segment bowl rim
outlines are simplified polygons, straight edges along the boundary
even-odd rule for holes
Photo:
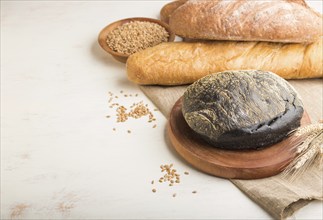
[[[126,23],[128,23],[132,21],[146,21],[159,24],[160,25],[166,29],[166,30],[169,34],[168,41],[166,42],[172,42],[175,40],[175,36],[174,32],[172,32],[169,26],[169,25],[162,21],[157,19],[145,17],[130,17],[132,18],[127,18],[115,21],[109,24],[103,28],[100,32],[98,36],[98,42],[102,49],[114,56],[122,57],[124,58],[128,58],[131,54],[129,55],[118,52],[115,51],[110,48],[106,42],[107,37],[108,33],[109,33],[118,27]],[[116,26],[115,28],[111,29],[112,26]],[[118,25],[116,24],[121,23]]]

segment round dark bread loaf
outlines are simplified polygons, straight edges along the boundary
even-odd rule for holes
[[[274,144],[282,140],[292,130],[300,126],[300,121],[303,114],[303,105],[297,93],[289,83],[280,77],[273,73],[256,70],[245,70],[241,71],[228,71],[209,75],[190,85],[184,94],[182,111],[185,119],[189,126],[198,134],[207,141],[216,147],[228,149],[255,149],[260,148]]]

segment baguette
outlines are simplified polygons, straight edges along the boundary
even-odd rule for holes
[[[171,42],[163,43],[136,53],[130,56],[127,61],[127,73],[129,80],[142,85],[174,85],[189,84],[209,74],[229,70],[243,70],[254,69],[273,72],[286,79],[323,78],[322,67],[323,63],[322,52],[322,38],[312,44],[307,45],[301,44],[288,44],[265,42],[244,42],[220,41],[198,42]]]
[[[164,14],[163,17],[167,16],[166,12],[168,12],[169,22],[170,28],[178,35],[184,38],[216,40],[251,41],[263,41],[293,43],[311,43],[317,40],[322,34],[322,16],[318,13],[314,11],[302,0],[207,0],[190,0],[180,4],[170,3],[166,8],[172,8],[172,10],[162,10]]]

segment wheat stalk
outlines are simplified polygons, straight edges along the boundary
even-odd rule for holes
[[[307,126],[301,127],[295,130],[296,132],[295,131],[295,136],[300,136],[306,134],[318,132],[322,130],[323,128],[323,123],[319,123],[315,124],[311,124]]]
[[[297,156],[294,159],[284,170],[281,175],[292,181],[296,179],[301,175],[309,168],[315,165],[316,166],[318,162],[320,167],[322,166],[323,156],[323,124],[312,124],[308,126],[300,128],[292,132],[294,136],[292,140],[292,144],[295,144]]]

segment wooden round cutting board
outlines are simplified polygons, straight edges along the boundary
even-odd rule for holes
[[[292,136],[272,146],[259,150],[238,151],[230,150],[225,150],[218,148],[212,146],[196,135],[194,131],[187,124],[182,114],[182,99],[179,99],[174,106],[171,112],[167,129],[168,134],[173,147],[186,161],[201,171],[220,177],[236,179],[255,179],[267,177],[275,175],[281,172],[283,168],[289,164],[296,155],[296,150],[292,141]],[[307,113],[305,111],[301,123],[302,126],[310,124],[310,119]]]

